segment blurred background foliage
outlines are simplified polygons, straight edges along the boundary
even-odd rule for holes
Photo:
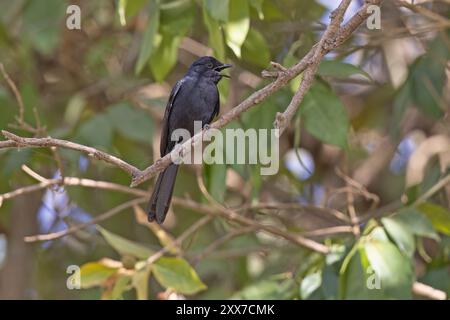
[[[66,230],[69,226],[90,220],[134,198],[125,193],[78,186],[52,187],[3,201],[0,208],[0,297],[35,299],[166,299],[170,298],[315,299],[350,299],[409,298],[421,296],[413,287],[419,281],[449,295],[450,225],[449,149],[450,145],[449,104],[450,9],[447,1],[416,1],[415,8],[399,1],[386,1],[382,11],[382,30],[369,30],[365,25],[321,64],[316,81],[305,98],[292,124],[280,141],[280,172],[274,176],[261,176],[258,165],[205,165],[201,173],[209,193],[219,202],[252,219],[321,241],[331,249],[330,255],[318,254],[280,238],[218,218],[208,221],[180,245],[172,245],[175,237],[205,217],[202,213],[174,204],[163,228],[142,222],[142,208],[131,205],[108,219],[62,238],[43,242],[25,243],[22,237]],[[158,158],[160,124],[170,88],[198,56],[211,55],[234,65],[231,81],[220,82],[222,114],[269,81],[259,76],[272,60],[289,67],[299,61],[318,40],[337,1],[315,0],[138,0],[64,1],[0,0],[0,62],[17,85],[24,102],[24,121],[36,130],[17,125],[18,104],[6,80],[0,82],[0,128],[29,136],[50,136],[86,144],[115,155],[142,169]],[[127,185],[131,179],[119,169],[72,151],[21,148],[0,150],[0,195],[37,182],[21,170],[23,164],[45,177],[75,176]],[[272,128],[276,113],[284,111],[301,80],[301,75],[284,88],[244,114],[227,128]],[[195,167],[181,167],[174,195],[209,204],[197,184]],[[81,9],[81,30],[66,29],[67,5],[76,3]],[[69,265],[82,266],[82,290],[67,290]],[[166,245],[167,253],[148,267],[142,261]],[[351,17],[363,2],[354,0],[344,19]],[[152,181],[139,187],[150,191]],[[332,215],[337,211],[349,219]]]

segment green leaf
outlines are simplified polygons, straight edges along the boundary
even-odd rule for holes
[[[364,251],[361,244],[357,243],[345,258],[345,268],[341,268],[339,282],[339,295],[341,299],[357,300],[362,299],[376,299],[383,298],[383,292],[375,287],[370,289],[368,285],[369,281],[368,276],[374,276],[368,273],[367,266],[363,265],[363,260],[365,260]]]
[[[387,241],[372,240],[364,242],[364,250],[368,261],[381,283],[381,290],[383,290],[385,294],[393,298],[403,299],[407,299],[411,298],[411,291],[413,280],[413,272],[410,260],[399,251],[395,245]]]
[[[321,286],[322,282],[322,274],[321,272],[317,272],[308,275],[303,279],[300,285],[300,296],[302,299],[306,299],[315,291]]]
[[[346,78],[352,75],[357,74],[361,75],[365,77],[372,82],[372,79],[369,74],[360,68],[354,65],[340,61],[336,60],[323,60],[320,64],[318,71],[318,74],[322,76],[328,76],[340,78]]]
[[[108,108],[107,112],[109,119],[115,130],[125,137],[129,138],[133,140],[145,143],[149,143],[153,134],[153,122],[151,117],[143,111],[137,110],[126,103],[118,103]]]
[[[432,224],[428,218],[423,214],[415,208],[412,207],[408,207],[403,209],[393,216],[398,221],[409,227],[412,233],[418,236],[428,237],[439,241],[439,237],[434,229]]]
[[[154,50],[155,35],[156,35],[158,30],[160,17],[160,11],[158,5],[158,1],[155,0],[151,1],[150,9],[147,26],[146,27],[142,39],[141,47],[135,68],[135,73],[138,74],[142,71],[143,67],[146,65]]]
[[[180,0],[162,4],[161,6],[160,21],[160,33],[166,36],[184,36],[191,28],[195,18],[196,18],[196,11],[192,1],[187,0]]]
[[[105,229],[98,225],[97,228],[101,233],[105,239],[116,251],[122,255],[130,255],[141,259],[145,259],[152,255],[153,251],[142,245],[129,240],[115,234]]]
[[[304,120],[305,127],[309,133],[325,143],[333,144],[345,148],[347,147],[347,135],[349,128],[349,122],[347,114],[343,105],[338,96],[334,94],[330,88],[321,82],[316,81],[306,95],[300,107],[301,116]]]
[[[263,280],[247,287],[233,295],[230,299],[257,300],[285,300],[294,298],[296,295],[296,285],[294,279],[287,279],[283,281],[267,280]]]
[[[67,105],[64,116],[64,120],[71,126],[75,125],[79,120],[83,110],[86,105],[86,100],[82,94],[75,94],[75,95],[71,97]]]
[[[206,289],[206,285],[202,282],[193,268],[189,264],[187,261],[181,258],[163,257],[150,266],[157,281],[165,288],[170,288],[179,293],[184,294],[194,294],[202,290]]]
[[[224,61],[225,59],[225,50],[223,36],[221,27],[219,23],[211,17],[211,16],[204,6],[203,11],[203,16],[204,22],[209,34],[209,45],[214,49],[214,54],[219,60]]]
[[[241,47],[245,40],[250,27],[249,6],[247,0],[230,0],[230,10],[228,23],[225,26],[225,32],[227,45],[231,48],[235,55],[239,58],[241,57]]]
[[[149,62],[152,73],[156,81],[160,82],[163,81],[176,64],[177,58],[178,47],[181,40],[181,37],[178,36],[174,37],[158,35],[160,38],[160,44],[154,53],[151,57]]]
[[[50,55],[57,45],[60,38],[61,28],[62,23],[65,16],[67,6],[64,1],[54,0],[47,0],[45,5],[39,2],[33,1],[27,2],[23,9],[23,14],[20,15],[22,35],[16,35],[22,39],[23,43],[31,43],[34,48],[44,55]]]
[[[254,29],[250,29],[246,39],[242,46],[242,57],[244,60],[264,68],[269,64],[270,60],[270,53],[268,45],[264,37],[261,33]]]
[[[131,277],[127,275],[123,275],[119,274],[119,275],[115,282],[113,289],[112,289],[110,298],[114,300],[121,299],[123,298],[123,292],[127,290],[132,278]]]
[[[207,10],[209,14],[213,19],[218,20],[224,22],[228,21],[229,9],[229,1],[231,0],[203,0],[203,7]]]
[[[100,261],[98,262],[90,262],[85,264],[81,266],[80,271],[81,287],[84,289],[102,285],[104,281],[108,278],[118,270],[118,268],[113,268],[105,265]]]
[[[125,8],[125,18],[129,18],[135,16],[140,10],[144,8],[144,6],[150,1],[148,0],[125,0],[126,4]]]
[[[90,146],[95,147],[102,147],[107,149],[111,147],[112,143],[112,127],[107,117],[103,114],[99,114],[92,117],[88,120],[83,123],[78,130],[77,138],[82,140],[82,141]]]
[[[413,101],[419,110],[426,115],[437,119],[443,115],[442,104],[444,104],[442,96],[442,93],[446,78],[445,73],[445,64],[448,59],[450,59],[450,50],[448,46],[439,35],[432,41],[428,52],[424,55],[418,58],[416,62],[412,66],[410,70],[410,74],[407,81],[410,82]]]
[[[264,0],[249,0],[250,5],[256,10],[258,14],[258,18],[261,20],[265,19],[264,18],[263,4]]]
[[[121,25],[124,26],[126,25],[126,19],[125,14],[127,2],[127,0],[119,0],[118,4],[118,8],[117,8],[119,16],[120,22]]]
[[[402,252],[403,251],[410,259],[413,255],[415,250],[415,241],[414,236],[409,227],[400,221],[399,221],[395,217],[391,218],[383,218],[382,221],[383,224],[390,237],[392,238]]]
[[[422,213],[426,215],[431,222],[434,228],[438,231],[447,235],[450,235],[450,211],[445,208],[435,204],[427,202],[428,203],[423,203],[418,206],[418,208]]]
[[[132,284],[133,286],[136,290],[136,295],[138,300],[147,300],[148,298],[148,283],[151,270],[150,266],[145,266],[141,268],[139,268],[139,262],[136,267],[136,269],[137,269],[132,278]],[[140,264],[144,264],[146,262],[140,262]]]
[[[205,184],[209,192],[214,199],[220,202],[222,202],[224,199],[226,188],[226,180],[227,164],[204,164],[204,170]]]

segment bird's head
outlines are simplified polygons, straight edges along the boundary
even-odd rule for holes
[[[225,64],[210,56],[204,56],[193,62],[190,67],[188,73],[195,73],[202,77],[204,77],[212,80],[213,82],[218,83],[223,76],[229,78],[229,76],[220,72],[223,70],[233,66],[229,64]]]

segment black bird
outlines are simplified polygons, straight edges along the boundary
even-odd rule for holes
[[[229,77],[221,73],[222,70],[231,67],[231,65],[222,63],[213,57],[206,56],[200,58],[192,63],[184,77],[177,82],[172,90],[167,104],[163,121],[162,131],[160,145],[160,153],[162,157],[171,152],[177,143],[181,143],[184,141],[171,141],[172,132],[176,129],[181,128],[188,130],[192,137],[194,134],[194,121],[202,121],[202,127],[211,123],[215,116],[218,115],[220,107],[219,94],[217,87],[218,82],[224,77]],[[147,209],[149,222],[155,221],[159,224],[163,223],[170,205],[175,181],[178,169],[178,165],[172,163],[163,171],[159,174],[151,197]]]

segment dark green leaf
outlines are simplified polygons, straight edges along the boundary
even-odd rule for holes
[[[154,44],[156,35],[158,30],[160,17],[159,18],[160,12],[158,6],[157,0],[152,0],[151,3],[150,9],[147,26],[146,27],[142,39],[141,47],[135,69],[135,73],[139,74],[145,65],[146,65],[154,50]]]
[[[246,39],[242,46],[242,58],[247,61],[254,64],[264,68],[267,67],[270,61],[270,53],[268,45],[264,37],[261,33],[254,29],[250,29]]]
[[[346,78],[353,75],[357,74],[361,75],[365,77],[372,82],[372,79],[369,74],[360,68],[354,65],[340,61],[336,60],[323,60],[320,64],[318,72],[321,76],[328,76],[340,78]]]
[[[111,147],[112,141],[112,127],[109,121],[107,116],[103,114],[99,114],[92,117],[88,120],[83,123],[78,130],[78,133],[77,137],[87,144],[93,147],[102,147],[103,149],[107,149]]]
[[[109,119],[115,130],[125,137],[141,142],[149,143],[153,134],[153,122],[150,116],[144,112],[131,107],[125,103],[119,103],[108,108],[107,112]]]
[[[349,128],[349,122],[347,114],[343,105],[338,96],[334,94],[330,88],[321,82],[316,81],[306,95],[300,107],[300,111],[304,121],[305,127],[308,132],[323,142],[336,145],[346,149],[347,146],[347,135]]]
[[[205,163],[204,170],[205,184],[209,192],[214,199],[220,202],[222,202],[224,199],[226,188],[226,178],[227,164],[214,164],[210,165]]]
[[[222,30],[220,24],[216,20],[212,19],[205,7],[203,9],[203,16],[204,22],[208,30],[209,36],[209,45],[214,49],[214,54],[219,60],[224,61],[225,59],[225,50]]]
[[[178,47],[182,37],[175,36],[177,37],[163,36],[159,35],[160,39],[160,43],[158,47],[154,53],[151,57],[149,62],[152,73],[156,80],[160,82],[165,79],[165,78],[175,65],[177,61],[177,57]]]

